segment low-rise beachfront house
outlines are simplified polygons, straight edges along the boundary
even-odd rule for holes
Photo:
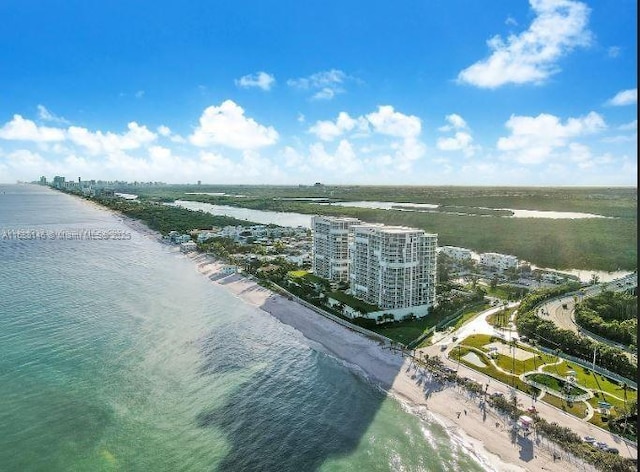
[[[438,248],[441,253],[449,257],[455,261],[458,262],[468,261],[472,259],[472,251],[466,248],[451,246],[442,246]]]
[[[189,242],[184,242],[180,244],[180,251],[185,253],[190,252],[196,251],[197,249],[197,245],[196,243],[192,241],[187,241]]]
[[[196,239],[198,243],[202,243],[214,238],[217,236],[217,233],[210,231],[200,231],[202,232],[198,232]]]
[[[484,253],[480,255],[480,265],[485,268],[493,270],[504,271],[509,269],[513,269],[517,268],[519,264],[519,260],[516,256],[497,253]]]
[[[163,239],[170,241],[172,243],[176,244],[180,244],[192,241],[192,239],[191,235],[187,234],[181,234],[177,231],[171,231],[165,236],[163,236]]]

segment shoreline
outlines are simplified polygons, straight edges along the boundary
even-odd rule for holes
[[[403,358],[401,354],[382,349],[380,344],[322,316],[298,303],[261,286],[244,275],[236,274],[227,275],[221,273],[221,268],[226,265],[205,254],[193,252],[179,255],[184,256],[192,262],[196,270],[209,279],[210,283],[222,286],[239,298],[300,332],[303,336],[319,346],[324,352],[341,361],[387,395],[399,402],[405,410],[427,422],[437,422],[446,430],[452,441],[474,458],[480,466],[487,470],[512,472],[545,470],[550,471],[597,470],[592,466],[577,460],[566,453],[560,453],[564,460],[555,461],[552,454],[560,448],[545,440],[535,446],[535,451],[522,459],[520,451],[521,446],[508,437],[507,422],[495,412],[488,409],[483,410],[493,419],[487,423],[481,419],[482,411],[468,394],[456,388],[455,384],[443,385],[418,372],[408,359]],[[90,201],[95,207],[109,212],[122,223],[140,235],[163,243],[162,235],[157,231],[150,229],[142,222]],[[482,439],[490,437],[490,441],[486,442]]]
[[[490,409],[481,410],[478,397],[474,398],[454,384],[444,385],[438,383],[428,375],[417,370],[411,360],[389,350],[382,349],[379,343],[319,315],[310,309],[259,285],[254,281],[240,274],[225,275],[220,272],[223,264],[202,253],[190,253],[185,256],[192,261],[199,272],[213,283],[224,287],[243,301],[256,307],[295,329],[312,342],[317,343],[330,355],[347,364],[386,394],[402,404],[404,409],[428,422],[436,422],[446,429],[452,440],[474,458],[485,469],[499,471],[551,471],[594,470],[596,469],[561,452],[562,460],[553,461],[553,446],[548,446],[546,441],[537,444],[519,437],[515,444],[510,438],[506,419]],[[492,440],[486,443],[482,439],[488,437]]]

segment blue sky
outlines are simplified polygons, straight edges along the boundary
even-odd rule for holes
[[[2,0],[0,12],[0,182],[37,179],[39,175],[184,183],[305,184],[319,181],[331,184],[485,185],[637,185],[637,3],[631,0],[550,0],[348,1],[210,1],[172,2],[157,0],[94,2],[67,0],[30,2]]]

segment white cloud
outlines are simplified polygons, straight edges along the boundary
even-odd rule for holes
[[[309,148],[310,152],[309,159],[311,165],[329,171],[338,175],[350,175],[362,171],[363,165],[361,161],[357,158],[352,145],[347,139],[343,139],[339,143],[334,153],[328,153],[322,143],[314,143]]]
[[[467,124],[465,120],[461,116],[457,114],[450,114],[445,117],[445,120],[450,124],[438,128],[439,131],[446,132],[453,130],[462,129],[467,129]]]
[[[578,46],[588,46],[591,41],[591,34],[588,27],[589,8],[583,3],[571,0],[530,0],[531,7],[536,15],[528,29],[518,35],[509,35],[505,40],[499,36],[494,36],[487,43],[492,53],[488,58],[477,62],[459,73],[458,81],[483,88],[496,88],[506,84],[540,83],[559,71],[557,61]]]
[[[612,106],[624,106],[637,104],[637,88],[633,88],[635,89],[630,89],[621,91],[617,93],[614,97],[607,101],[606,104]]]
[[[41,120],[61,124],[68,124],[69,121],[62,117],[56,115],[51,112],[42,104],[37,105],[38,112],[38,116]]]
[[[159,134],[164,137],[168,137],[172,135],[170,128],[164,125],[160,125],[157,129],[158,134]]]
[[[421,133],[421,120],[417,116],[411,115],[406,115],[402,113],[394,111],[392,106],[386,106],[379,106],[377,111],[366,115],[366,117],[373,127],[374,131],[386,135],[404,138],[415,138]]]
[[[444,151],[471,150],[471,145],[473,141],[472,137],[469,133],[460,131],[455,133],[454,137],[440,138],[437,141],[437,148]]]
[[[605,129],[606,125],[602,117],[594,111],[585,116],[577,118],[570,118],[563,124],[558,117],[548,114],[541,114],[536,117],[526,116],[513,116],[504,124],[511,132],[511,136],[498,138],[497,149],[501,151],[521,164],[539,164],[549,159],[554,151],[564,148],[569,144],[569,140],[578,137],[599,132]]]
[[[454,135],[450,137],[442,137],[437,139],[436,146],[439,150],[450,152],[457,151],[462,151],[467,158],[475,154],[476,148],[473,144],[473,138],[468,130],[468,126],[465,120],[458,114],[451,114],[444,117],[448,124],[437,129],[442,132],[446,132],[455,131]]]
[[[367,138],[367,145],[361,146],[360,153],[366,155],[366,159],[359,157],[359,168],[364,166],[371,170],[390,166],[394,166],[396,170],[405,171],[411,168],[413,162],[423,157],[426,151],[426,147],[418,138],[421,132],[421,121],[417,116],[404,114],[396,111],[392,106],[378,106],[378,111],[354,118],[345,112],[340,112],[335,121],[318,121],[308,131],[324,141],[331,141],[350,133],[351,138]],[[346,170],[355,169],[355,153],[348,140],[342,139],[335,155],[328,154],[321,142],[310,146],[312,159],[318,162],[334,162],[334,155],[345,159],[353,153],[353,158],[347,159]],[[390,140],[386,137],[399,138]]]
[[[636,131],[638,122],[637,119],[634,120],[628,123],[622,125],[617,128],[623,131]]]
[[[39,126],[32,121],[24,118],[20,115],[16,114],[10,122],[5,123],[0,130],[0,139],[11,140],[31,141],[36,142],[45,142],[62,141],[66,138],[64,130],[58,128]]]
[[[134,96],[139,99],[143,98],[145,94],[145,91],[143,90],[139,90],[135,92]]]
[[[319,72],[306,77],[295,79],[289,79],[286,84],[291,87],[303,90],[309,90],[314,92],[311,98],[314,100],[329,100],[335,97],[335,95],[345,92],[344,86],[346,81],[351,80],[358,80],[335,68],[330,70]]]
[[[351,131],[358,126],[362,131],[366,131],[367,127],[367,123],[365,119],[361,117],[357,119],[351,118],[347,112],[340,112],[335,122],[329,121],[319,121],[313,126],[309,128],[309,132],[315,135],[322,140],[326,141],[330,141],[342,135],[347,132]]]
[[[200,124],[189,138],[190,143],[202,147],[219,144],[236,149],[254,149],[274,144],[279,138],[277,131],[271,126],[267,127],[244,115],[244,109],[231,100],[226,100],[219,107],[211,106],[205,109],[200,119]]]
[[[275,83],[275,79],[273,75],[261,71],[254,74],[250,74],[246,75],[235,81],[237,86],[243,88],[259,88],[265,91],[269,91]]]
[[[80,146],[85,149],[91,154],[108,153],[113,153],[117,151],[138,149],[156,140],[157,135],[146,128],[146,126],[141,126],[134,122],[128,123],[128,131],[122,134],[118,134],[110,132],[104,133],[100,131],[92,132],[85,128],[73,126],[69,127],[67,131],[68,139],[74,144]]]

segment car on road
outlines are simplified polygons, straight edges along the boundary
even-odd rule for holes
[[[619,450],[616,448],[614,448],[610,447],[605,450],[606,452],[614,454],[619,454]]]
[[[453,336],[452,339],[453,342],[455,342],[459,339],[458,336]]]
[[[609,447],[606,443],[602,442],[595,442],[593,445],[599,449],[604,450],[602,451],[609,449]]]
[[[586,436],[582,438],[583,441],[587,443],[591,444],[595,443],[596,439],[594,437],[590,436]]]

